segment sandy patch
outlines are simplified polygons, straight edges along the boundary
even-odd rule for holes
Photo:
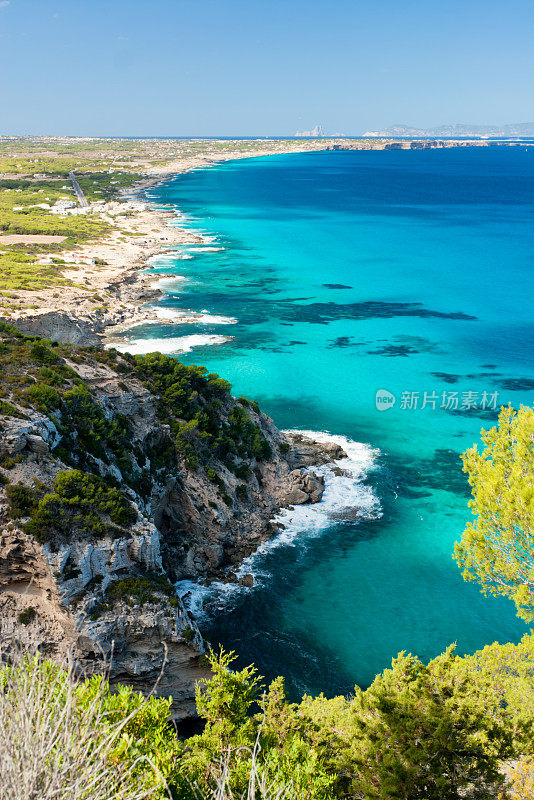
[[[6,235],[0,235],[0,244],[12,245],[13,244],[38,244],[61,243],[68,237],[59,235],[24,235],[8,234]]]

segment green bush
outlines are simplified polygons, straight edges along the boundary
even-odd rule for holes
[[[252,473],[250,468],[247,463],[243,463],[235,467],[233,471],[237,478],[244,480],[248,480]]]
[[[44,382],[52,386],[59,386],[65,382],[65,378],[58,372],[49,368],[45,366],[41,368],[39,374],[43,381]]]
[[[176,596],[174,587],[170,581],[163,576],[151,574],[143,576],[125,578],[111,582],[107,588],[102,601],[94,607],[90,615],[90,619],[95,622],[104,611],[110,611],[116,602],[124,602],[129,605],[142,605],[146,603],[159,603],[162,594],[167,598],[170,605],[175,609],[178,605],[178,600]]]
[[[36,342],[31,348],[30,353],[31,358],[36,362],[40,364],[55,364],[59,360],[57,354],[53,352],[44,340]]]
[[[244,501],[247,500],[248,496],[248,492],[246,484],[239,484],[236,488],[236,494],[239,499]]]
[[[20,483],[15,484],[8,484],[5,489],[6,495],[8,502],[10,515],[15,518],[27,516],[34,508],[37,500],[37,496],[36,491]]]
[[[0,400],[0,414],[5,416],[9,416],[17,418],[24,419],[25,415],[16,408],[9,403],[3,400]]]
[[[136,370],[149,389],[161,397],[162,404],[161,413],[167,420],[170,412],[172,429],[177,450],[186,460],[188,466],[195,469],[199,462],[206,463],[213,455],[224,460],[233,454],[246,458],[267,459],[272,452],[259,427],[252,423],[249,412],[239,405],[232,405],[226,416],[225,405],[233,403],[229,393],[232,385],[215,374],[208,374],[205,368],[194,365],[186,366],[174,359],[157,353],[135,357]]]
[[[189,626],[182,631],[182,636],[187,643],[189,643],[193,641],[194,637],[194,633],[193,629]]]
[[[111,691],[108,683],[100,674],[82,682],[72,669],[63,669],[53,662],[38,658],[18,656],[10,664],[0,663],[0,722],[2,729],[0,745],[0,783],[3,798],[38,798],[42,800],[146,800],[162,800],[169,797],[164,784],[173,784],[183,746],[169,723],[170,700],[152,697],[148,700],[130,688],[120,685]]]
[[[120,533],[106,522],[106,517],[119,526],[127,526],[137,520],[137,513],[120,489],[110,486],[98,476],[78,470],[61,471],[55,480],[54,492],[45,494],[32,509],[30,518],[24,529],[39,541],[46,541],[52,538],[68,538],[74,536],[84,536],[95,537]]]
[[[30,401],[41,411],[52,411],[60,407],[61,403],[61,398],[56,389],[45,383],[38,382],[31,386],[27,391],[27,395]]]
[[[133,600],[140,604],[148,602],[156,602],[158,598],[155,593],[163,594],[169,597],[174,596],[174,588],[168,579],[154,575],[149,577],[133,577],[120,580],[110,583],[106,592],[106,598],[111,602],[118,600],[124,600],[128,602]]]

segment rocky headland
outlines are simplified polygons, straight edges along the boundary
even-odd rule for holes
[[[243,559],[279,530],[270,521],[282,507],[321,501],[325,482],[312,468],[344,457],[339,445],[319,443],[298,434],[283,434],[253,401],[232,398],[226,381],[162,355],[132,357],[95,347],[85,348],[25,335],[4,322],[0,328],[0,641],[4,650],[20,643],[56,657],[72,652],[82,670],[91,672],[107,661],[112,682],[125,682],[149,693],[157,682],[157,692],[173,696],[176,719],[194,715],[194,681],[207,675],[206,644],[196,622],[173,588],[176,581],[237,581],[235,569]],[[250,586],[251,575],[239,579]]]

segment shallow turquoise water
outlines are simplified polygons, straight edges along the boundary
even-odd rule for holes
[[[382,506],[379,519],[348,520],[270,551],[257,562],[261,581],[254,591],[237,596],[209,623],[207,635],[237,650],[243,662],[256,661],[267,675],[284,674],[293,693],[349,691],[355,682],[366,686],[400,649],[428,659],[455,640],[463,653],[495,640],[518,640],[525,629],[506,600],[484,598],[474,585],[464,583],[450,552],[468,517],[466,484],[457,454],[477,440],[481,426],[492,423],[493,413],[476,408],[453,411],[440,408],[443,392],[477,393],[476,402],[498,391],[498,403],[533,403],[534,152],[519,148],[468,148],[439,151],[337,152],[270,157],[233,162],[183,176],[149,193],[154,202],[177,205],[188,217],[188,224],[216,237],[220,251],[188,250],[194,259],[169,261],[155,270],[184,276],[161,305],[236,318],[238,324],[162,325],[136,329],[136,337],[164,338],[197,333],[233,336],[226,344],[194,348],[182,360],[205,365],[232,381],[235,393],[255,398],[280,426],[328,431],[367,443],[380,451],[368,479]],[[397,395],[393,409],[379,413],[374,396],[380,388]],[[402,408],[402,392],[419,392],[417,409]],[[424,392],[437,394],[436,408],[421,408]]]

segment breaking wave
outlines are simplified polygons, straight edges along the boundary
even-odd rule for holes
[[[234,571],[238,578],[248,574],[254,575],[254,585],[261,585],[271,578],[265,567],[264,556],[274,549],[283,546],[299,546],[308,539],[320,535],[332,526],[347,521],[355,522],[359,519],[371,519],[381,516],[380,504],[372,489],[365,481],[375,465],[380,452],[366,444],[354,441],[344,436],[308,430],[292,430],[288,433],[299,433],[320,442],[339,444],[348,456],[329,464],[312,467],[313,472],[324,477],[325,488],[322,500],[318,503],[299,506],[282,510],[272,521],[283,526],[279,534],[265,542]],[[189,580],[176,582],[177,592],[193,615],[199,619],[223,607],[235,596],[252,590],[234,583],[214,582],[207,587]]]
[[[126,339],[119,342],[112,342],[105,345],[106,348],[113,348],[120,352],[135,355],[141,355],[149,353],[158,352],[168,355],[178,353],[185,353],[190,352],[193,348],[201,346],[223,344],[231,339],[232,337],[210,334],[194,334],[180,337],[158,338]]]

